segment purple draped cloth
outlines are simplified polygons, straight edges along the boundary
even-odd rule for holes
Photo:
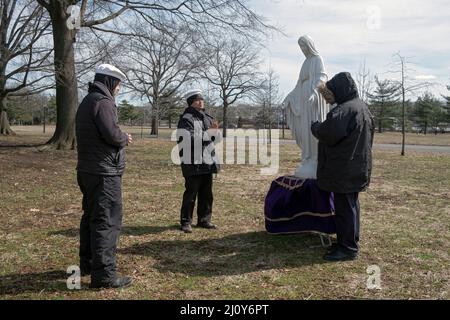
[[[332,234],[336,233],[336,229],[334,211],[334,198],[333,193],[326,192],[319,189],[315,180],[308,179],[304,180],[290,176],[284,176],[273,181],[265,201],[265,222],[267,233],[276,234],[310,232],[317,232],[327,234]]]

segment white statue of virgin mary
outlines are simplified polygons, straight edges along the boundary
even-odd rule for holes
[[[306,58],[302,66],[297,84],[295,88],[285,99],[283,104],[286,109],[287,123],[292,132],[293,137],[296,141],[302,151],[302,160],[295,174],[298,178],[307,179],[316,179],[316,175],[318,158],[318,142],[311,132],[311,123],[317,121],[324,121],[329,110],[329,107],[324,99],[318,91],[320,85],[327,82],[328,78],[325,72],[324,64],[322,59],[315,47],[312,38],[306,35],[301,37],[298,42],[301,49]]]

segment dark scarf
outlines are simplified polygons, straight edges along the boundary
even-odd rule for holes
[[[106,87],[109,91],[112,97],[113,96],[114,98],[114,91],[117,86],[120,82],[120,80],[114,77],[106,75],[100,74],[96,74],[95,77],[94,82],[97,82],[101,83],[106,86]]]

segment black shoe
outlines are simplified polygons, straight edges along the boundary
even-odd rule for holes
[[[91,275],[91,268],[89,267],[81,267],[80,269],[81,275],[82,277]]]
[[[207,229],[217,229],[217,226],[209,222],[205,223],[199,223],[198,222],[197,227]]]
[[[81,276],[87,276],[91,274],[91,269],[92,261],[90,260],[88,261],[81,261],[80,264],[80,268]]]
[[[103,288],[105,289],[116,288],[114,289],[121,288],[125,288],[131,286],[133,282],[133,278],[126,276],[122,276],[124,277],[118,277],[114,280],[112,282],[104,283],[91,283],[90,288],[97,289]]]
[[[181,228],[182,231],[186,233],[192,233],[192,229],[191,225],[182,225]]]
[[[338,248],[338,244],[336,243],[331,243],[333,244],[325,249],[327,249],[327,253],[330,253],[334,251]]]
[[[339,261],[347,261],[356,260],[358,256],[359,255],[355,252],[347,252],[340,248],[338,248],[333,251],[324,255],[324,260],[336,262]]]

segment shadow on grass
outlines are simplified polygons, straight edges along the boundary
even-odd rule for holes
[[[66,280],[70,276],[63,271],[47,271],[49,272],[37,273],[4,275],[0,277],[0,295],[15,295],[29,292],[32,293],[40,293],[59,292],[67,290]]]
[[[119,250],[119,253],[132,255],[149,256],[156,260],[155,268],[162,273],[170,272],[175,273],[181,273],[191,276],[211,276],[236,275],[265,270],[291,268],[325,263],[322,257],[325,252],[324,248],[320,247],[319,235],[305,234],[286,236],[273,236],[263,232],[251,232],[249,233],[229,235],[221,238],[198,240],[180,240],[168,241],[162,240],[152,241],[142,244],[137,244],[131,247]]]
[[[0,149],[7,149],[26,148],[35,148],[44,147],[46,144],[46,142],[33,143],[27,144],[15,142],[12,142],[0,141]]]
[[[121,236],[141,236],[153,234],[157,234],[165,232],[165,231],[179,229],[179,225],[174,225],[170,226],[131,226],[123,227],[121,232]],[[73,228],[71,229],[62,230],[50,232],[48,234],[49,236],[60,235],[67,237],[79,237],[79,229]]]

